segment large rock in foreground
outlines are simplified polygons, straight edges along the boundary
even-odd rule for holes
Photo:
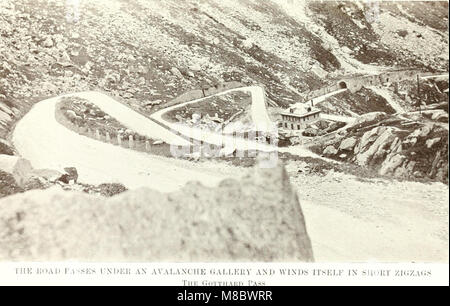
[[[42,191],[32,191],[5,198],[0,201],[0,260],[31,260],[36,261],[51,260],[116,261],[313,261],[313,255],[302,212],[296,193],[292,189],[287,175],[283,167],[272,169],[255,168],[254,173],[245,177],[240,181],[231,179],[223,181],[217,188],[207,188],[198,183],[190,183],[179,191],[166,194],[145,188],[126,192],[112,198],[106,198],[73,192],[65,192],[56,187]]]

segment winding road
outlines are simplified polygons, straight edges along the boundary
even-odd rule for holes
[[[274,144],[268,144],[260,142],[248,140],[241,137],[233,137],[228,135],[224,135],[213,131],[205,130],[167,121],[163,116],[168,112],[183,106],[200,102],[212,96],[208,96],[209,97],[194,100],[175,105],[161,110],[151,115],[152,119],[168,127],[173,131],[193,139],[220,146],[224,146],[224,152],[232,152],[235,150],[256,150],[264,152],[271,152],[275,151],[282,152],[286,152],[297,156],[319,158],[331,162],[336,162],[322,157],[301,146],[279,147]],[[238,91],[249,91],[252,97],[251,115],[254,127],[252,129],[268,133],[273,133],[277,131],[277,127],[271,120],[268,115],[266,106],[264,89],[259,86],[250,86],[231,89],[220,93],[213,96],[218,96]]]
[[[289,171],[294,173],[291,178],[299,193],[317,261],[365,261],[375,259],[389,261],[448,261],[448,187],[442,184],[425,184],[410,182],[375,182],[368,183],[347,175],[331,173],[325,177],[310,175],[299,176],[295,165],[290,165]],[[95,184],[114,182],[121,183],[130,188],[145,186],[164,192],[176,190],[194,179],[207,186],[214,186],[227,177],[238,177],[244,173],[241,168],[230,167],[225,169],[217,163],[197,163],[171,158],[165,158],[131,150],[105,143],[80,135],[68,129],[56,121],[55,108],[61,97],[55,97],[38,103],[17,123],[12,140],[19,154],[30,161],[34,167],[60,170],[71,165],[77,168],[80,182]],[[125,125],[151,137],[160,136],[168,142],[178,143],[184,140],[150,120],[142,120],[143,116],[103,94],[94,92],[65,95],[84,98],[101,108]],[[301,155],[309,152],[300,147],[291,147]],[[436,223],[436,219],[445,221]]]
[[[229,169],[222,171],[213,163],[200,165],[184,160],[156,156],[108,144],[80,135],[58,123],[55,117],[56,105],[62,97],[76,97],[85,99],[95,105],[130,129],[153,139],[160,139],[172,145],[189,145],[189,141],[177,135],[177,133],[212,144],[224,146],[225,151],[242,150],[255,150],[268,152],[279,151],[307,157],[323,158],[300,146],[280,148],[274,145],[192,128],[165,121],[162,116],[166,112],[184,105],[200,102],[200,99],[173,106],[153,114],[150,119],[102,93],[96,92],[81,92],[48,99],[37,103],[18,123],[13,133],[12,141],[19,154],[31,162],[34,168],[59,170],[63,171],[64,167],[77,167],[80,182],[92,184],[119,182],[130,188],[149,186],[161,191],[170,191],[178,189],[194,178],[208,186],[214,186],[224,178],[237,175],[234,170]],[[251,109],[253,121],[257,130],[272,133],[276,127],[269,118],[265,103],[264,88],[257,86],[251,86],[228,90],[217,95],[221,95],[235,91],[249,91],[252,96],[252,105]]]
[[[178,189],[194,178],[207,186],[214,186],[224,178],[228,176],[215,167],[193,167],[191,162],[152,155],[127,149],[98,141],[78,134],[66,128],[56,121],[55,114],[55,107],[61,97],[55,97],[38,103],[19,121],[13,133],[12,141],[19,154],[30,161],[34,168],[51,169],[62,171],[64,167],[72,166],[77,168],[80,182],[92,184],[98,184],[111,182],[122,183],[129,188],[148,186],[161,191],[170,191]],[[96,105],[128,127],[152,137],[162,138],[166,141],[185,144],[185,140],[171,133],[150,120],[142,120],[143,116],[103,94],[96,92],[84,92],[75,94],[65,95],[65,97],[74,96],[84,98]]]
[[[247,91],[251,94],[252,98],[251,114],[253,122],[255,126],[255,130],[266,132],[272,132],[274,128],[273,125],[274,125],[268,115],[265,103],[265,96],[264,89],[259,86],[250,86],[246,87],[243,87],[231,89],[221,92],[217,94],[171,106],[158,111],[150,116],[157,121],[172,127],[174,128],[178,126],[177,124],[171,123],[167,121],[163,118],[163,115],[172,110],[188,105],[198,103],[215,96],[219,96],[228,94],[234,92],[243,92]]]
[[[220,146],[223,145],[231,151],[235,149],[245,150],[275,151],[276,147],[267,144],[254,141],[250,141],[239,137],[234,137],[211,131],[171,122],[164,119],[164,114],[175,109],[191,104],[198,103],[212,96],[208,96],[208,97],[190,101],[163,109],[151,115],[151,118],[162,124],[167,126],[172,130],[180,133],[187,137],[197,140]],[[252,101],[251,112],[255,130],[266,132],[270,133],[276,131],[276,127],[267,114],[264,97],[264,91],[262,87],[256,86],[251,86],[232,89],[220,93],[213,96],[219,96],[238,91],[247,91],[251,93]]]

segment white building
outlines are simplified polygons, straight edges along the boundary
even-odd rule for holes
[[[285,111],[280,112],[281,118],[281,127],[286,129],[293,130],[298,130],[306,128],[307,125],[319,119],[321,110],[308,105],[300,104],[302,103],[297,103]]]

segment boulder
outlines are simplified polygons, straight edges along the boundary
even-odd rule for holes
[[[413,173],[414,177],[419,178],[423,178],[424,177],[423,173],[419,171],[416,171]]]
[[[172,67],[171,69],[171,73],[178,78],[182,79],[183,77],[183,76],[179,69],[175,67]]]
[[[403,161],[405,160],[405,156],[398,154],[391,154],[393,155],[388,155],[388,156],[383,163],[379,171],[380,176],[381,175],[385,175],[390,173],[394,173],[397,168],[402,165]]]
[[[212,43],[213,44],[217,46],[220,44],[220,39],[218,37],[214,37],[216,38],[213,38]]]
[[[405,167],[405,168],[408,172],[409,173],[413,173],[415,166],[417,162],[415,161],[409,161]]]
[[[358,145],[354,147],[354,153],[356,154],[361,153],[367,150],[369,147],[387,128],[383,126],[384,127],[377,127],[370,130],[363,134]]]
[[[386,117],[386,113],[382,112],[370,112],[372,113],[368,113],[360,115],[357,119],[353,125],[357,125],[365,122],[378,121],[385,118]]]
[[[355,146],[357,141],[356,137],[349,137],[351,138],[347,138],[342,141],[339,147],[339,150],[353,150],[354,146]]]
[[[428,137],[428,135],[432,132],[434,128],[434,124],[428,124],[424,126],[421,130],[421,132],[419,136],[424,138],[427,137]]]
[[[67,172],[63,174],[56,180],[59,182],[61,182],[65,184],[76,183],[78,178],[78,174],[76,168],[72,167],[64,168],[64,170]]]
[[[345,46],[339,49],[342,49],[340,50],[348,54],[351,54],[352,52],[353,51],[349,48]]]
[[[366,166],[374,157],[379,158],[386,152],[386,148],[388,148],[395,139],[395,135],[393,133],[393,128],[379,127],[371,130],[370,133],[374,130],[383,131],[379,136],[378,133],[371,134],[369,138],[375,135],[378,136],[374,142],[371,145],[367,144],[368,148],[366,151],[360,151],[356,157],[356,161],[358,165],[362,166]],[[360,145],[363,142],[361,141]],[[363,137],[364,138],[365,134]]]
[[[198,72],[202,71],[202,69],[200,65],[198,64],[193,64],[195,65],[191,65],[189,68],[191,71]]]
[[[197,113],[193,113],[192,116],[192,122],[195,123],[199,121],[200,121],[201,117],[202,118],[201,114]]]
[[[44,179],[50,182],[56,182],[63,174],[60,172],[55,170],[49,169],[36,169],[31,172],[31,176],[34,177],[39,177]]]
[[[410,147],[415,145],[416,144],[418,140],[417,137],[410,137],[406,138],[404,141],[403,139],[403,144],[406,144],[410,146]]]
[[[431,119],[434,120],[439,121],[443,121],[447,120],[448,122],[448,115],[445,111],[441,110],[440,111],[434,112],[432,115]]]
[[[323,152],[324,155],[334,155],[338,153],[338,151],[334,146],[330,145],[326,147]]]
[[[52,37],[47,37],[44,41],[42,45],[47,48],[50,48],[54,46],[54,43],[52,39],[50,38]]]
[[[24,183],[24,187],[23,187],[25,190],[46,189],[52,186],[52,183],[41,177],[38,177],[32,176]]]
[[[303,144],[304,138],[305,137],[293,136],[291,137],[289,137],[289,141],[291,145],[299,145]]]
[[[0,202],[0,261],[63,261],[67,260],[86,261],[143,262],[227,262],[232,261],[279,262],[313,262],[313,254],[297,192],[292,187],[284,167],[266,169],[256,168],[239,180],[227,179],[214,188],[206,187],[194,181],[175,192],[163,193],[147,188],[127,191],[110,198],[73,191],[63,191],[58,186],[45,190],[35,190],[3,198]]]
[[[433,160],[431,167],[431,171],[433,172],[438,166],[441,161],[441,153],[442,152],[438,151]]]
[[[433,125],[428,124],[426,125],[425,125],[419,129],[415,130],[411,135],[411,137],[421,137],[425,138],[426,137],[430,134],[433,129]]]
[[[398,144],[399,146],[400,139],[397,137],[396,136],[393,142],[392,142],[390,147],[389,150],[391,151],[395,151],[397,147]]]
[[[64,64],[70,64],[71,60],[71,59],[67,52],[65,51],[61,54],[60,59],[60,61]]]
[[[252,38],[246,38],[246,39],[242,41],[242,45],[245,49],[249,49],[253,47],[254,46],[254,42]]]
[[[74,167],[68,167],[64,168],[64,172],[65,170],[66,172],[69,176],[69,180],[74,180],[74,182],[77,182],[78,177],[78,173],[76,168]]]
[[[10,174],[13,176],[16,182],[19,186],[23,186],[26,182],[30,176],[33,169],[31,163],[27,160],[17,156],[8,155],[0,154],[0,170]]]
[[[401,178],[408,177],[409,175],[408,171],[403,167],[399,167],[394,171],[393,176],[397,178]]]
[[[70,77],[74,76],[74,75],[73,71],[69,70],[66,70],[64,73],[65,77]]]
[[[324,80],[328,74],[329,73],[325,70],[319,65],[316,64],[312,66],[311,71],[316,74],[319,78],[323,78]]]
[[[66,113],[69,118],[73,118],[77,117],[76,113],[72,110],[67,110]]]
[[[444,182],[448,181],[448,164],[446,168],[446,169],[441,168],[437,170],[437,172],[435,178],[442,182]]]

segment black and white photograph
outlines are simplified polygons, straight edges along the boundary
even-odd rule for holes
[[[368,263],[439,264],[447,268],[446,281],[448,286],[449,236],[448,160],[449,44],[448,1],[197,0],[0,0],[0,264],[39,263],[144,263],[225,264],[246,264],[321,264]],[[212,268],[207,282],[179,280],[174,285],[222,285],[218,281],[222,275],[245,276]],[[278,284],[274,281],[245,281],[243,285]],[[408,276],[425,277],[432,273],[421,270]],[[380,272],[365,272],[358,276],[387,276]],[[68,269],[46,270],[69,275]],[[101,274],[117,270],[92,270]]]

